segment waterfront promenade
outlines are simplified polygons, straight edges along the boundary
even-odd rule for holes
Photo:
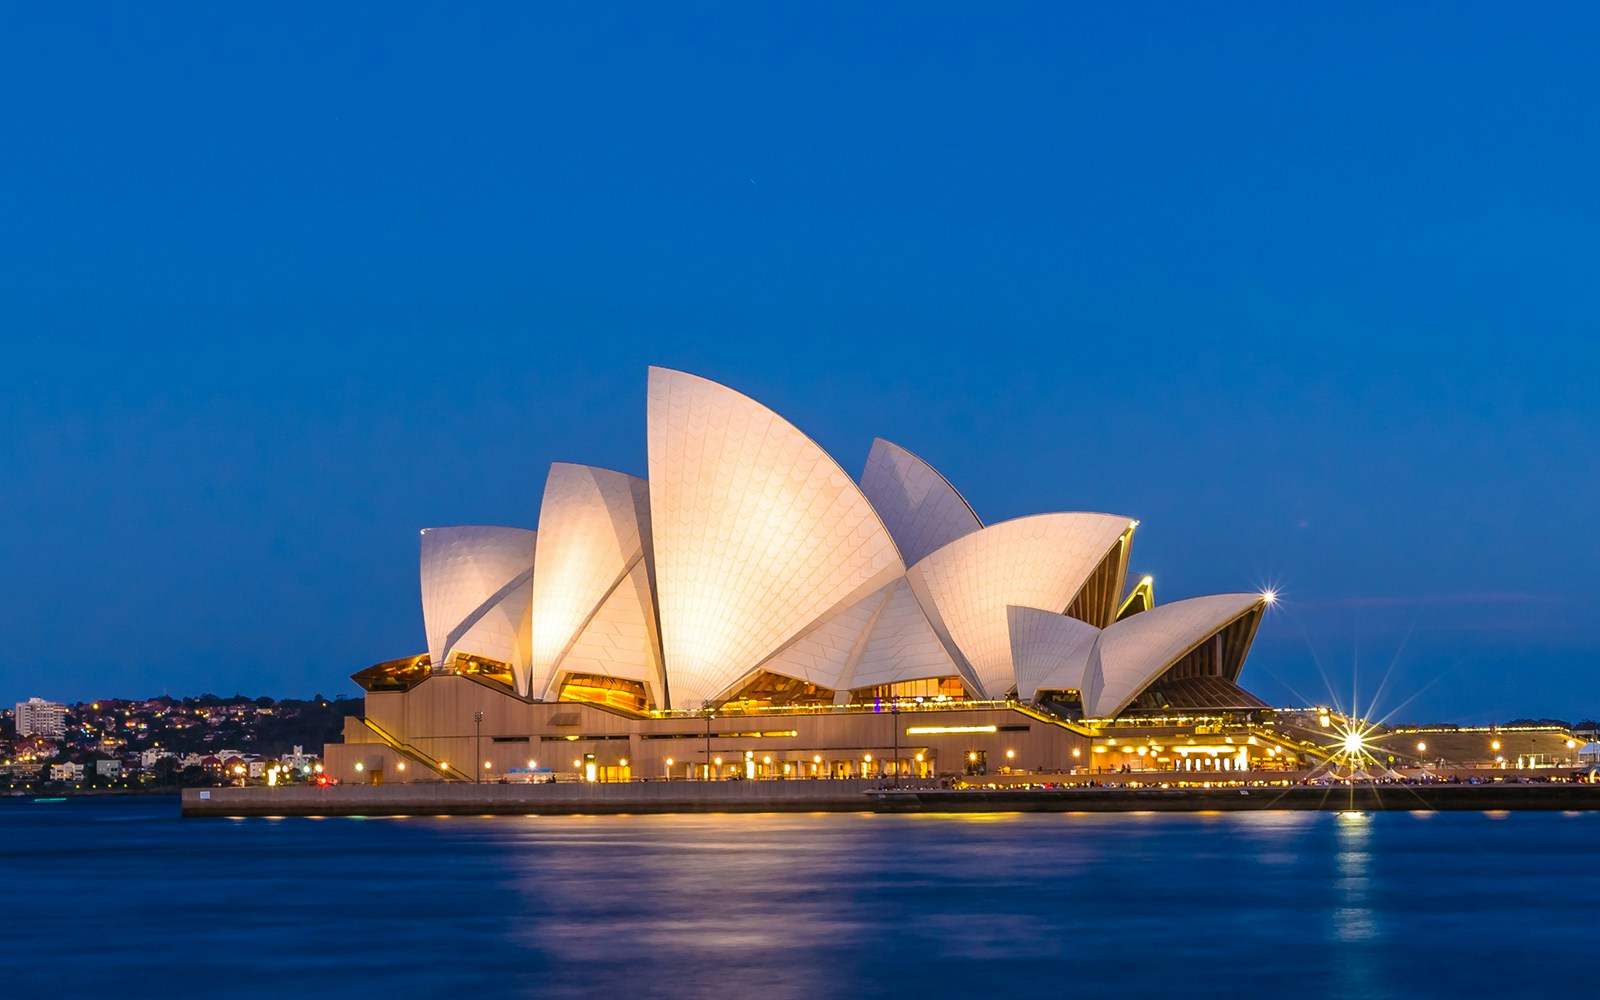
[[[417,783],[407,784],[186,789],[181,797],[184,816],[523,815],[810,812],[958,813],[963,812],[1075,812],[1319,810],[1326,811],[1451,810],[1600,810],[1600,784],[1545,780],[1566,775],[1547,772],[1522,780],[1505,780],[1506,771],[1472,774],[1484,783],[1440,781],[1423,783],[1243,784],[1173,787],[1050,783],[1052,787],[1012,786],[941,788],[933,781],[903,781],[900,789],[887,788],[882,780],[759,781],[508,784]]]

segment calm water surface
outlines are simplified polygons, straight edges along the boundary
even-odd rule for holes
[[[0,995],[203,996],[636,996],[805,997],[1116,994],[1127,997],[1466,997],[1588,991],[1600,969],[1593,944],[1600,814],[1384,814],[1354,819],[1328,814],[879,816],[875,815],[179,820],[175,800],[78,800],[54,805],[0,799]]]

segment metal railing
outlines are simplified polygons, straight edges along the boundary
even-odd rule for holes
[[[402,755],[433,770],[447,781],[454,780],[467,781],[471,780],[465,773],[451,769],[442,762],[412,745],[401,741],[372,720],[362,717],[363,724],[379,738],[381,742]]]

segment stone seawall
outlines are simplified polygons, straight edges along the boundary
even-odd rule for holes
[[[881,787],[881,780],[832,780],[519,784],[412,783],[374,786],[360,785],[185,789],[181,800],[184,816],[523,815],[730,812],[807,812],[870,811],[873,807],[864,792]]]
[[[1314,810],[1319,811],[1401,811],[1600,810],[1600,785],[1581,783],[1496,784],[1354,785],[1233,788],[1099,788],[920,790],[891,791],[871,790],[865,793],[875,811],[929,813],[968,812],[1065,812]]]
[[[1600,785],[1565,783],[1546,784],[1311,786],[1236,788],[1169,788],[939,789],[930,786],[885,791],[878,780],[641,782],[620,784],[474,785],[460,784],[188,789],[181,795],[184,816],[556,815],[769,812],[1073,812],[1317,810],[1321,811],[1452,810],[1600,810]]]

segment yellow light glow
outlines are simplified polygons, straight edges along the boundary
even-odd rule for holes
[[[924,754],[920,753],[915,754],[915,760],[920,763],[924,761]]]
[[[364,764],[361,762],[355,762],[354,769],[359,772],[364,770]],[[242,768],[235,767],[236,773],[242,771]]]
[[[1278,597],[1277,591],[1272,588],[1267,588],[1262,593],[1262,600],[1268,605],[1274,605]]]
[[[628,762],[627,758],[621,758],[618,765],[624,767],[628,766]]]
[[[868,754],[864,754],[864,762],[869,763],[872,761],[872,756],[869,752]]]
[[[573,764],[574,768],[582,768],[582,759],[574,759]]]
[[[1011,749],[1008,749],[1005,751],[1005,755],[1009,761],[1010,760],[1015,758],[1015,751]]]
[[[723,758],[719,756],[715,758],[715,764],[719,766],[723,765]]]
[[[1492,740],[1490,746],[1492,750],[1499,751],[1501,748],[1501,742],[1497,739]]]
[[[403,760],[396,763],[397,770],[398,770],[403,772],[406,768],[406,764]]]
[[[816,755],[818,756],[814,756],[813,761],[814,764],[820,764],[822,760],[821,755]]]
[[[1426,752],[1427,748],[1427,745],[1425,741],[1420,741],[1416,744],[1416,748],[1418,752]]]
[[[449,763],[442,761],[440,765],[441,771],[448,771],[450,767]],[[321,769],[320,765],[316,768],[320,773]]]
[[[980,726],[920,726],[908,727],[906,731],[907,735],[934,735],[955,734],[998,733],[998,725]]]
[[[675,760],[670,757],[666,759],[666,766],[670,767],[674,766]]]
[[[976,762],[978,758],[978,754],[974,751],[975,752],[969,752],[969,762]]]

